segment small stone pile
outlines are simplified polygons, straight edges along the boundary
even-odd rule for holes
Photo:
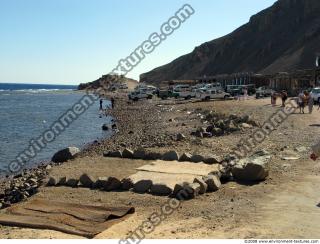
[[[209,125],[205,127],[200,127],[196,129],[196,131],[191,132],[191,135],[201,138],[217,137],[232,133],[238,131],[242,130],[249,129],[255,126],[258,126],[258,123],[253,120],[249,115],[239,116],[233,114],[228,116],[210,111],[205,113],[207,115],[202,116],[204,121]]]
[[[216,155],[212,154],[206,155],[195,154],[193,155],[189,153],[184,153],[180,155],[177,151],[172,150],[164,153],[151,152],[147,152],[143,149],[138,149],[134,151],[130,149],[127,148],[122,151],[118,150],[119,151],[109,151],[104,153],[105,158],[106,157],[125,158],[130,159],[153,160],[176,161],[185,162],[189,162],[198,163],[203,162],[207,164],[218,164],[223,162],[225,160],[220,157]]]
[[[8,207],[12,204],[17,203],[21,201],[30,197],[38,192],[38,188],[42,185],[43,181],[47,174],[46,169],[48,166],[41,166],[37,169],[26,171],[20,175],[15,176],[13,179],[6,182],[6,186],[2,194],[0,194],[0,209]]]

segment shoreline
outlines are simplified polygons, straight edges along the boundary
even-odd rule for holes
[[[59,166],[64,163],[55,163],[51,161],[52,156],[57,152],[53,152],[51,156],[47,160],[38,162],[32,162],[30,166],[25,168],[17,174],[13,174],[9,175],[5,173],[0,176],[0,209],[8,207],[25,199],[30,197],[38,192],[38,188],[43,185],[45,180],[48,175],[51,168]],[[86,143],[81,147],[79,147],[80,151],[79,155],[77,157],[81,155],[82,153],[95,145],[108,140],[114,136],[115,132],[114,131],[111,135],[107,135],[97,140],[97,139]],[[26,195],[19,200],[15,200],[11,203],[4,201],[4,198],[11,193],[14,188],[20,188],[21,191],[26,193]],[[115,119],[114,118],[113,113],[106,113],[102,116],[111,117],[110,127]],[[30,184],[30,178],[32,182],[31,187],[21,187]],[[76,91],[80,93],[83,93],[83,91]],[[108,100],[106,96],[104,100]],[[94,153],[91,149],[91,153]],[[109,110],[113,112],[115,111]],[[20,194],[23,196],[24,194]],[[102,122],[101,127],[103,123]]]
[[[229,233],[230,227],[234,231],[232,236],[236,238],[245,236],[253,230],[258,222],[267,233],[282,237],[281,233],[267,227],[271,224],[266,220],[274,219],[275,215],[284,214],[279,220],[278,226],[285,228],[286,216],[292,217],[296,207],[285,200],[292,196],[301,196],[308,210],[308,216],[314,215],[314,205],[310,205],[309,196],[302,196],[296,185],[312,190],[309,180],[315,185],[320,172],[320,165],[310,160],[308,148],[317,138],[319,128],[307,126],[306,121],[311,124],[315,124],[318,119],[317,113],[301,115],[295,113],[290,117],[261,144],[254,151],[265,150],[272,156],[269,167],[269,177],[264,181],[254,184],[247,185],[233,180],[223,183],[219,191],[202,195],[190,201],[183,202],[182,209],[174,213],[147,238],[180,237],[223,237]],[[147,164],[154,162],[153,158],[145,160],[135,160],[120,158],[103,157],[104,152],[129,148],[133,150],[143,147],[148,154],[156,156],[174,150],[180,155],[187,152],[194,155],[215,155],[219,158],[224,158],[231,152],[233,148],[238,146],[241,139],[254,133],[254,128],[228,133],[219,137],[205,138],[194,136],[193,132],[200,127],[209,127],[206,118],[207,111],[224,115],[252,116],[257,123],[261,124],[269,118],[280,106],[275,108],[270,105],[269,99],[238,101],[211,101],[207,102],[163,101],[156,99],[134,103],[128,103],[127,99],[121,97],[116,100],[115,110],[110,113],[116,120],[119,131],[110,138],[91,145],[80,153],[77,158],[45,170],[49,173],[43,176],[45,180],[54,177],[65,177],[69,179],[77,179],[85,173],[94,177],[114,177],[122,179],[136,173],[136,169]],[[81,187],[71,188],[63,186],[57,187],[47,187],[44,180],[38,187],[38,194],[34,195],[32,199],[39,199],[58,200],[62,202],[89,204],[108,204],[112,206],[123,205],[136,207],[137,215],[101,234],[96,238],[124,238],[129,234],[167,201],[166,197],[156,196],[149,194],[137,194],[125,191],[103,191]],[[28,237],[35,234],[40,238],[59,238],[63,234],[57,232],[20,228],[16,230],[10,227],[3,227],[0,233],[7,233],[5,237],[12,238]],[[286,196],[281,203],[289,205],[288,209],[283,209],[273,205],[271,200],[282,195]],[[282,160],[282,154],[287,150],[299,154],[298,160]],[[181,141],[176,138],[178,133],[184,134],[185,138]],[[262,208],[266,204],[270,205],[271,212]],[[265,233],[257,233],[257,237],[263,237]],[[318,232],[313,232],[314,237],[318,237]],[[66,238],[71,238],[70,234],[62,236]],[[314,201],[318,200],[314,191]],[[236,226],[246,226],[245,230]],[[259,216],[267,216],[261,220]],[[298,153],[297,148],[302,151]],[[310,218],[306,216],[305,221]],[[280,211],[275,212],[275,208]]]

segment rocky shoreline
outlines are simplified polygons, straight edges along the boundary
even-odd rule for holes
[[[81,157],[103,155],[104,152],[110,150],[121,150],[127,147],[135,149],[142,147],[146,148],[154,146],[161,146],[170,144],[171,139],[168,135],[157,137],[157,133],[153,133],[153,135],[146,133],[157,121],[158,117],[154,104],[145,104],[143,110],[130,105],[127,101],[127,97],[123,94],[119,94],[116,98],[116,105],[115,109],[108,111],[108,115],[113,117],[112,123],[109,128],[115,132],[110,137],[101,139],[101,140],[90,143],[77,154],[77,157]],[[20,174],[13,176],[7,176],[0,181],[0,209],[5,208],[24,200],[32,196],[38,192],[38,188],[44,185],[47,177],[51,168],[62,164],[62,162],[52,162],[42,163],[35,167],[25,169]],[[146,113],[153,115],[149,117],[143,116]],[[140,127],[144,124],[144,128]],[[130,135],[135,135],[131,137]]]
[[[170,133],[165,128],[167,123],[171,123],[176,122],[171,118],[166,118],[170,111],[170,104],[164,104],[156,100],[132,104],[127,100],[125,95],[116,98],[116,105],[114,110],[109,111],[108,115],[114,117],[113,124],[108,129],[115,131],[111,137],[102,139],[91,143],[77,154],[77,157],[111,156],[108,153],[114,156],[121,156],[121,152],[126,149],[143,151],[148,159],[158,159],[161,155],[161,148],[172,147],[178,142],[184,143],[186,136],[181,133]],[[5,208],[30,197],[38,192],[38,188],[45,184],[50,169],[61,164],[65,160],[58,160],[55,162],[50,162],[48,165],[42,164],[37,167],[29,169],[25,169],[22,173],[4,181],[1,185],[2,192],[0,195],[0,208]],[[247,122],[246,127],[257,125],[247,117],[243,119],[236,116],[226,117],[216,116],[216,113],[208,113],[200,116],[199,120],[206,120],[212,123],[205,128],[201,127],[196,128],[196,131],[191,131],[190,135],[201,138],[206,137],[221,136],[226,133],[231,133],[240,130],[240,126],[237,124]],[[181,157],[190,157],[190,161],[194,161],[198,155],[192,155],[185,153]],[[176,126],[184,127],[187,125],[183,122]],[[107,129],[105,125],[102,125],[102,129]],[[152,149],[160,149],[157,153]],[[228,165],[231,160],[225,160]],[[217,156],[209,156],[209,158],[214,158]],[[65,159],[73,159],[71,157]],[[201,111],[194,111],[197,113]]]
[[[26,199],[39,192],[38,188],[42,186],[46,183],[46,179],[49,174],[49,170],[53,167],[61,165],[64,162],[58,162],[61,160],[56,160],[58,161],[53,163],[55,154],[53,156],[52,161],[42,162],[33,167],[24,169],[21,173],[14,175],[7,175],[0,179],[0,209],[9,207],[13,204],[17,203]],[[98,141],[95,141],[90,143],[83,149],[86,153],[90,153],[94,154],[93,149],[88,148],[94,148],[94,145],[102,143]],[[108,138],[103,138],[99,141],[105,141],[109,140],[109,136]],[[115,109],[112,114],[116,114]]]
[[[240,167],[235,167],[235,163],[230,154],[239,140],[259,126],[259,121],[255,121],[253,117],[245,113],[235,113],[231,111],[227,114],[213,110],[208,110],[208,103],[194,103],[187,101],[163,101],[155,99],[146,101],[140,101],[133,104],[128,101],[125,95],[116,97],[115,109],[107,114],[113,117],[114,126],[110,125],[109,129],[114,131],[112,136],[92,143],[78,153],[76,158],[112,157],[123,157],[123,152],[143,152],[145,157],[139,158],[145,160],[152,160],[163,159],[163,155],[167,153],[175,154],[175,159],[179,160],[195,162],[210,160],[222,165],[223,169],[221,175],[223,180],[233,180],[230,173],[236,174],[245,181],[244,172],[250,172],[253,168],[258,170],[263,177],[259,178],[251,177],[252,179],[261,180],[267,176],[264,163],[260,165],[252,165],[251,160],[243,161],[244,165]],[[48,165],[41,165],[33,169],[26,170],[21,174],[3,182],[0,187],[0,207],[4,208],[28,198],[38,192],[38,188],[47,183],[49,173],[51,168],[61,165],[63,160],[56,162],[52,162]],[[257,148],[256,152],[268,155],[268,153]]]

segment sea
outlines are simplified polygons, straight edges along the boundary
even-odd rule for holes
[[[0,83],[0,173],[4,174],[7,169],[10,162],[14,161],[18,154],[28,148],[29,143],[33,139],[39,138],[56,120],[73,106],[86,93],[77,91],[77,86],[67,85],[26,84]],[[26,163],[25,167],[32,167],[37,164],[49,161],[55,152],[69,146],[75,146],[81,148],[97,140],[111,136],[111,131],[104,132],[101,128],[104,123],[111,123],[112,118],[103,114],[99,109],[99,100],[92,105],[81,115],[77,119],[72,122],[70,126],[38,153],[36,157]],[[110,106],[110,102],[106,100],[103,104],[106,108]]]

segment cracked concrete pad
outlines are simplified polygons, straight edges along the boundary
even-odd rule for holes
[[[197,164],[190,162],[186,162],[170,161],[170,162],[158,160],[159,161],[155,161],[150,164],[137,168],[138,171],[143,171],[154,172],[172,174],[188,174],[198,176],[204,176],[218,172],[219,172],[220,166],[221,165],[209,165],[202,163],[197,163]]]

